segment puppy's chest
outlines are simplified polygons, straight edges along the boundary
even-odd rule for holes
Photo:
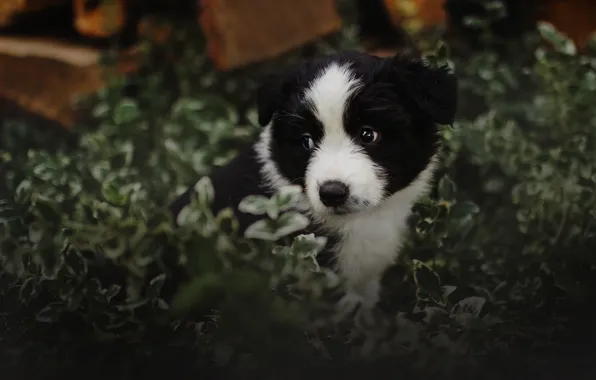
[[[365,272],[369,270],[373,271],[391,264],[395,259],[403,241],[406,230],[406,220],[404,216],[391,213],[378,213],[355,218],[343,224],[338,228],[333,229],[333,232],[322,232],[329,240],[325,250],[321,255],[322,261],[321,265],[331,265],[342,272]],[[330,231],[321,227],[320,231]]]

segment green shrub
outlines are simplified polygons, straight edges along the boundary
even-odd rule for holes
[[[385,278],[383,304],[373,323],[363,320],[337,322],[331,307],[339,283],[334,273],[317,269],[315,258],[324,240],[308,234],[275,247],[272,239],[287,236],[306,223],[303,217],[290,211],[292,187],[268,199],[250,197],[243,206],[267,218],[252,228],[249,238],[237,236],[229,209],[214,216],[207,210],[212,191],[208,180],[199,181],[200,196],[180,214],[181,228],[174,230],[166,206],[186,186],[233,157],[239,143],[249,141],[258,131],[251,108],[247,122],[239,120],[232,101],[242,102],[252,97],[253,77],[216,75],[197,46],[183,33],[170,48],[182,52],[182,61],[172,69],[160,61],[163,56],[149,49],[147,69],[134,77],[112,79],[110,86],[92,99],[92,119],[76,131],[79,144],[73,147],[22,149],[39,137],[27,126],[7,122],[4,126],[2,158],[5,198],[0,205],[0,252],[3,300],[13,300],[11,321],[23,325],[57,326],[63,332],[75,326],[94,339],[140,341],[160,330],[168,337],[182,336],[189,350],[199,349],[206,365],[211,360],[245,370],[247,365],[267,367],[272,357],[289,364],[288,354],[311,358],[344,357],[354,348],[357,355],[394,359],[428,368],[448,369],[466,359],[481,359],[550,346],[553,341],[571,339],[583,332],[571,329],[589,315],[577,312],[594,296],[595,138],[595,113],[590,110],[596,79],[596,57],[576,54],[569,41],[544,24],[539,31],[557,46],[554,50],[541,47],[533,35],[516,50],[535,53],[502,60],[492,51],[478,53],[468,62],[452,60],[461,81],[462,114],[454,127],[443,129],[446,150],[435,195],[415,205],[411,234],[400,261]],[[0,343],[21,352],[31,345],[25,327]],[[518,359],[526,364],[543,358],[536,350]],[[136,85],[136,94],[128,97],[129,85]],[[325,48],[339,48],[335,41]]]

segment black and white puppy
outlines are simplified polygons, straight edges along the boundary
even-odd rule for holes
[[[282,186],[297,184],[305,190],[297,208],[310,218],[318,233],[334,238],[335,243],[330,248],[336,268],[347,284],[346,294],[341,302],[347,306],[359,304],[367,309],[374,306],[379,299],[381,275],[394,263],[407,230],[407,220],[414,202],[429,190],[440,147],[439,125],[453,124],[457,100],[457,80],[447,69],[431,67],[419,59],[401,55],[382,58],[359,52],[344,52],[301,62],[271,78],[258,92],[258,121],[264,128],[257,142],[235,158],[230,164],[214,171],[210,177],[214,185],[216,197],[213,207],[215,212],[229,206],[235,208],[242,230],[257,219],[253,216],[241,213],[237,208],[238,203],[249,194],[270,195]],[[191,188],[174,203],[172,210],[175,215],[188,203]]]

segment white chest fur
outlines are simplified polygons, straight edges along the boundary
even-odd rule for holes
[[[428,190],[435,165],[435,159],[430,164],[411,185],[390,197],[379,206],[361,213],[340,219],[328,221],[325,226],[339,235],[339,241],[335,248],[336,268],[346,284],[346,295],[342,301],[350,306],[360,304],[366,308],[373,307],[379,300],[381,278],[386,269],[394,263],[408,232],[407,221],[414,203],[417,199],[425,194]]]

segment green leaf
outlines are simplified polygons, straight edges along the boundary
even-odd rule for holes
[[[472,16],[466,16],[463,20],[463,24],[466,26],[470,28],[477,29],[482,29],[488,26],[489,23],[484,19]]]
[[[454,200],[456,192],[456,187],[454,183],[448,175],[444,175],[440,180],[438,186],[438,190],[439,196],[442,201],[450,202]]]
[[[267,197],[259,195],[249,195],[242,200],[239,204],[238,208],[240,212],[256,215],[262,215],[266,213],[268,208],[269,200]]]
[[[271,201],[277,207],[277,211],[280,212],[286,211],[295,206],[302,195],[302,187],[295,185],[285,186],[281,188],[272,196]]]
[[[486,303],[486,299],[482,297],[472,296],[473,297],[468,297],[461,300],[454,306],[452,312],[455,313],[470,313],[474,315],[474,316],[478,318],[483,308]]]
[[[105,200],[110,203],[117,206],[122,206],[126,204],[129,198],[125,194],[121,192],[122,188],[112,182],[103,182],[102,185],[102,194]]]
[[[19,300],[23,303],[28,303],[33,297],[37,292],[37,279],[34,277],[29,277],[20,285],[19,294]]]
[[[189,98],[180,98],[175,103],[172,108],[172,116],[176,117],[187,116],[188,113],[194,113],[203,110],[205,107],[205,103],[201,100]]]
[[[196,192],[199,202],[202,207],[206,207],[210,206],[214,199],[215,195],[215,191],[213,187],[211,179],[208,177],[203,177],[195,184],[194,189]]]
[[[10,234],[10,225],[8,221],[6,220],[0,220],[0,241],[4,241],[4,240],[9,238]]]
[[[417,234],[422,236],[426,236],[430,235],[433,231],[435,226],[432,219],[428,218],[424,218],[417,221],[415,226],[415,230]]]
[[[113,117],[114,122],[119,125],[126,124],[130,123],[136,120],[140,117],[140,111],[137,104],[134,100],[130,99],[125,99],[118,103],[114,110]]]
[[[117,284],[111,284],[105,291],[104,295],[109,303],[111,301],[121,290],[121,286]]]
[[[477,205],[473,202],[469,201],[465,201],[463,202],[459,202],[454,205],[450,208],[450,212],[449,215],[451,219],[462,219],[472,217],[479,213],[479,209]]]
[[[170,306],[165,300],[161,298],[157,298],[155,301],[155,305],[158,309],[163,310],[165,311],[170,310],[171,307]]]
[[[452,206],[450,210],[449,219],[447,227],[447,232],[449,236],[466,235],[474,226],[475,218],[479,211],[479,210],[475,203],[468,201],[463,202],[459,202]]]
[[[266,211],[267,216],[271,219],[276,220],[278,218],[281,211],[278,204],[275,203],[274,200],[269,200],[267,204]]]
[[[200,212],[192,207],[194,206],[190,204],[182,208],[182,209],[178,214],[176,218],[176,224],[182,227],[196,225],[200,218]]]
[[[443,304],[443,292],[439,275],[431,268],[429,266],[418,260],[413,260],[414,268],[414,280],[419,292],[419,296],[422,300],[428,297],[436,303]]]
[[[487,193],[491,193],[495,194],[501,192],[504,187],[504,183],[502,179],[498,178],[493,178],[488,180],[483,184],[483,188]]]
[[[160,295],[166,279],[166,274],[161,274],[153,278],[149,283],[148,288],[146,294],[146,298],[150,300],[154,300],[158,298]]]
[[[435,58],[439,60],[446,60],[448,59],[450,54],[448,45],[443,41],[441,39],[440,42],[439,40],[435,49]]]
[[[125,237],[120,235],[116,235],[109,238],[103,245],[103,249],[106,256],[107,257],[113,260],[120,258],[126,251],[128,247],[127,241]]]
[[[56,303],[51,303],[38,312],[36,316],[36,320],[43,323],[53,323],[59,320],[64,310],[64,305],[59,302],[54,302]]]
[[[302,257],[314,257],[323,250],[327,242],[327,237],[315,237],[315,235],[311,233],[312,234],[303,234],[298,236],[293,240],[291,248],[292,253],[297,256]]]
[[[97,118],[101,118],[106,117],[110,110],[110,108],[108,104],[104,102],[100,102],[93,107],[92,113],[93,117]]]
[[[429,307],[424,307],[423,311],[425,315],[424,322],[431,325],[436,324],[438,324],[443,318],[443,317],[448,315],[448,312],[441,308],[437,307]]]
[[[228,207],[221,210],[215,217],[215,222],[219,231],[227,229],[231,231],[235,231],[238,229],[239,225],[235,215],[231,208]]]
[[[452,317],[456,322],[462,326],[470,328],[478,328],[485,324],[478,320],[485,304],[486,304],[486,298],[474,296],[465,298],[458,302],[453,308],[451,312]],[[486,324],[487,327],[498,322],[498,320],[491,320],[490,324]]]
[[[558,31],[553,24],[546,22],[542,21],[538,23],[538,30],[542,37],[551,43],[555,49],[557,51],[563,54],[573,56],[577,54],[577,49],[573,41],[569,38]]]
[[[84,294],[82,291],[78,290],[74,290],[70,295],[66,297],[66,305],[65,309],[69,311],[73,311],[78,309],[80,306],[84,298]]]
[[[278,240],[278,235],[275,227],[270,220],[266,219],[262,219],[250,225],[245,231],[245,237],[251,239],[255,239],[269,241],[274,241]]]
[[[305,229],[310,224],[310,220],[305,216],[298,212],[294,212],[290,211],[283,214],[276,220],[276,234],[279,238],[290,235],[294,233]]]
[[[29,226],[29,239],[31,243],[36,244],[40,242],[43,238],[44,234],[44,228],[42,224],[40,222],[34,221]]]

